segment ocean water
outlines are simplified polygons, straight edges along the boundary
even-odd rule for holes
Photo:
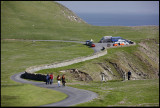
[[[149,15],[143,14],[145,15],[141,14],[108,14],[102,13],[104,14],[100,13],[77,13],[78,16],[82,19],[89,24],[97,26],[137,26],[154,25],[159,25],[159,15],[155,15],[154,13],[153,15],[147,14]]]

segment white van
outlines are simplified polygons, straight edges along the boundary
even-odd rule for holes
[[[123,43],[125,45],[129,45],[129,44],[126,40],[120,39],[116,42],[115,43],[115,44],[119,44],[119,45]]]

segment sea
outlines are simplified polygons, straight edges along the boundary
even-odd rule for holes
[[[154,25],[159,26],[159,15],[153,14],[114,14],[98,13],[76,13],[79,17],[89,24],[97,26],[143,26]]]

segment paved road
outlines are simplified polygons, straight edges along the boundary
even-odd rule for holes
[[[73,41],[59,40],[27,40],[13,39],[15,40],[26,41],[30,41],[34,42],[39,41],[49,41],[62,42],[71,42],[85,44],[85,42],[83,41]],[[107,48],[107,43],[94,43],[96,47],[91,47],[94,51],[94,53],[101,51],[101,50],[103,47]],[[113,46],[113,43],[110,43],[111,46]],[[7,40],[9,39],[5,39],[3,40]]]
[[[103,47],[107,48],[107,43],[94,43],[95,45],[95,47],[91,47],[94,51],[94,53],[101,51],[101,50]],[[86,43],[82,41],[72,41],[58,40],[30,40],[33,41],[49,41],[62,42],[71,42],[84,44]],[[113,46],[113,43],[110,45]]]
[[[89,91],[75,88],[71,87],[58,87],[57,84],[50,85],[46,85],[45,82],[34,82],[30,81],[20,78],[20,75],[24,73],[25,72],[21,72],[11,76],[11,79],[17,82],[23,83],[27,83],[40,87],[42,87],[50,89],[59,91],[64,93],[68,95],[69,96],[65,99],[59,102],[54,103],[45,105],[42,106],[70,106],[75,105],[81,103],[87,102],[93,99],[98,97],[98,95],[96,93]],[[102,47],[107,47],[107,44],[105,43],[94,43],[96,47],[92,47],[92,48],[94,51],[94,53],[101,51]],[[66,42],[73,42],[78,43],[85,44],[85,42],[77,41],[71,41],[55,40],[28,40],[31,41],[49,41]],[[26,41],[28,41],[27,39]]]
[[[14,75],[11,76],[11,79],[17,82],[23,83],[27,83],[40,87],[42,87],[50,89],[59,91],[64,93],[68,95],[69,96],[65,99],[61,101],[55,103],[44,105],[42,105],[42,107],[51,106],[70,106],[75,105],[81,103],[87,102],[93,99],[98,97],[98,95],[96,93],[86,90],[79,89],[71,87],[65,86],[67,87],[58,87],[57,84],[50,85],[46,85],[45,82],[34,82],[25,80],[21,78],[20,79],[20,75],[24,73],[25,72],[21,72],[19,73],[18,73]]]
[[[33,41],[49,41],[62,42],[72,42],[85,44],[85,42],[81,41],[71,41],[59,40],[30,40]]]
[[[91,48],[94,50],[94,53],[101,51],[103,47],[107,48],[107,45],[110,44],[110,46],[113,46],[113,43],[94,43],[95,45],[96,46]]]

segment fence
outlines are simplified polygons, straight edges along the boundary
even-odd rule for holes
[[[98,52],[94,54],[84,57],[79,57],[71,60],[67,60],[62,62],[50,64],[41,65],[37,66],[34,66],[27,68],[25,72],[32,73],[33,73],[40,70],[52,68],[56,68],[66,66],[77,63],[82,62],[88,60],[89,60],[100,57],[101,56],[103,56],[107,54],[107,53],[106,49],[105,51]]]

